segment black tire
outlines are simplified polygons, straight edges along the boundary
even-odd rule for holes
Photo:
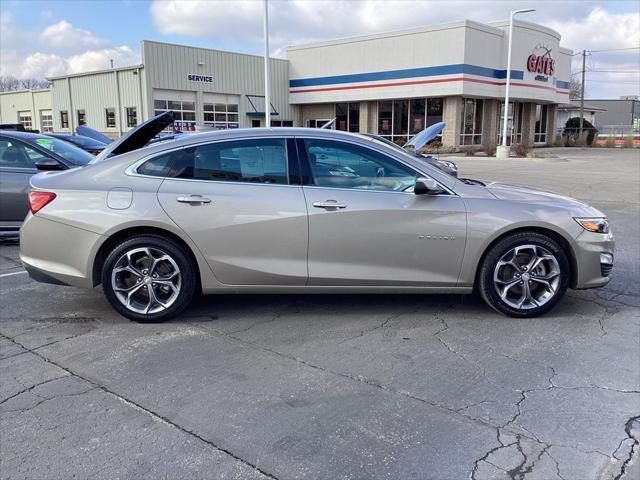
[[[195,294],[197,283],[197,271],[192,259],[182,246],[170,239],[159,235],[149,234],[135,236],[125,240],[115,246],[106,258],[101,274],[103,290],[107,299],[115,310],[125,317],[140,323],[153,323],[165,321],[178,315],[190,304]],[[127,308],[119,298],[112,284],[112,274],[117,262],[129,251],[141,248],[145,248],[166,253],[178,267],[180,276],[178,292],[170,305],[158,312],[140,313]],[[152,288],[150,285],[142,287],[146,290]],[[159,304],[155,304],[156,308],[161,308]],[[144,278],[150,277],[147,274]]]
[[[563,297],[569,285],[571,269],[567,253],[557,241],[545,235],[535,232],[525,232],[512,233],[503,238],[490,248],[482,261],[478,275],[478,291],[485,302],[495,310],[508,316],[519,318],[535,317],[550,311]],[[553,293],[545,303],[538,306],[531,307],[532,302],[529,302],[529,308],[516,308],[502,299],[494,282],[494,274],[499,261],[517,247],[521,247],[526,245],[533,245],[540,247],[553,255],[559,268],[559,279]],[[535,289],[539,286],[534,278],[529,284],[533,283]],[[525,282],[521,281],[515,287],[521,291],[524,287],[518,286]],[[513,273],[520,277],[525,273]]]

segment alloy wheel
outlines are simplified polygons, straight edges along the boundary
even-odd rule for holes
[[[515,247],[506,252],[496,264],[493,277],[494,287],[503,302],[511,307],[521,310],[526,310],[536,308],[545,304],[555,296],[559,288],[561,277],[561,272],[558,260],[549,250],[538,245],[528,244]]]
[[[167,253],[157,247],[142,247],[129,250],[122,254],[115,263],[111,273],[111,286],[117,298],[127,309],[140,314],[154,314],[167,309],[175,302],[180,293],[182,278],[180,270],[175,260]]]

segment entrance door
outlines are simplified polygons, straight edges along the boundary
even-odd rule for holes
[[[428,196],[412,194],[417,172],[405,164],[374,149],[342,141],[310,138],[298,140],[298,148],[311,173],[311,185],[304,187],[309,217],[309,285],[455,286],[457,282],[465,246],[466,224],[465,206],[460,198],[452,194]]]
[[[523,111],[524,103],[510,102],[507,117],[507,145],[522,143],[522,133]],[[497,142],[501,145],[504,120],[504,101],[500,106],[498,122]]]
[[[307,280],[307,248],[308,236],[307,213],[302,187],[289,182],[287,144],[286,138],[263,138],[220,141],[177,150],[168,154],[171,158],[156,157],[160,170],[169,161],[172,169],[158,191],[158,198],[163,208],[175,223],[188,234],[204,255],[217,279],[222,283],[236,285],[304,285]]]

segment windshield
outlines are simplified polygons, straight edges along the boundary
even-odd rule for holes
[[[50,137],[37,137],[34,141],[36,144],[54,153],[70,163],[74,165],[81,166],[88,164],[93,159],[93,155],[65,141]]]

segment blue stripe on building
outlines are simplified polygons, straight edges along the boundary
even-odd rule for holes
[[[433,76],[460,74],[468,74],[497,79],[506,79],[506,70],[500,70],[467,64],[455,64],[449,65],[408,69],[343,75],[290,80],[290,88],[326,85],[363,82]],[[523,71],[511,70],[511,78],[515,80],[522,80],[524,77]]]

